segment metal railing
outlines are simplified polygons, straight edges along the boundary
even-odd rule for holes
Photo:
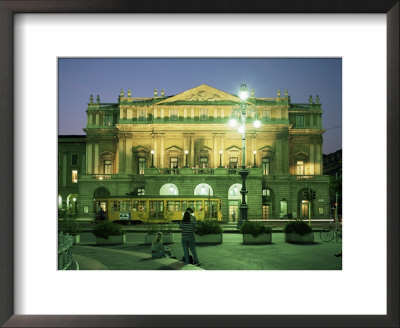
[[[73,260],[72,252],[73,238],[71,235],[67,234],[63,234],[63,232],[60,232],[58,236],[58,270],[69,270],[72,268]]]

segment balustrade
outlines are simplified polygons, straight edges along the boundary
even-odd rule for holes
[[[67,234],[63,234],[63,232],[60,232],[58,236],[58,269],[61,270],[67,270],[71,269],[73,263],[72,248],[73,242],[73,238],[71,235]]]

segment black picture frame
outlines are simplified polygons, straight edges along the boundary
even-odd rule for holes
[[[0,0],[0,148],[3,153],[3,159],[0,163],[0,205],[1,211],[0,228],[0,323],[5,327],[162,327],[166,326],[179,327],[239,327],[243,326],[250,327],[399,327],[399,148],[399,7],[399,0],[280,0],[270,1],[248,0],[193,1],[177,0],[127,1],[117,0],[67,1],[44,0],[38,1]],[[225,316],[221,315],[205,316],[200,315],[140,316],[121,315],[117,316],[63,315],[14,315],[14,306],[13,287],[14,283],[13,258],[13,202],[18,196],[14,198],[13,175],[19,173],[14,171],[13,152],[13,134],[18,132],[13,126],[13,75],[13,16],[17,13],[385,13],[387,17],[387,244],[387,315],[326,315],[306,315],[302,316],[294,315],[253,315]]]

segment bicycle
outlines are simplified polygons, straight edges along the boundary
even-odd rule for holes
[[[342,233],[341,224],[339,228],[339,223],[337,230],[334,222],[330,222],[329,225],[329,227],[325,228],[320,231],[320,239],[325,242],[329,242],[333,240],[336,236],[336,242],[341,241],[342,239]]]

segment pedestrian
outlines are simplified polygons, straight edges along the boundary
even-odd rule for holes
[[[234,211],[232,214],[232,221],[235,222],[235,215],[236,215]]]
[[[192,217],[189,211],[185,211],[181,224],[182,234],[182,243],[184,255],[184,263],[189,265],[189,247],[192,254],[194,263],[192,264],[200,266],[200,262],[198,258],[195,246],[194,232],[196,228],[196,224],[195,217]]]
[[[164,246],[162,240],[162,232],[157,232],[156,238],[154,239],[152,243],[151,248],[152,257],[155,258],[162,258],[166,257],[166,253],[170,258],[176,258],[170,248]]]
[[[99,219],[101,222],[106,220],[106,217],[105,212],[101,206],[99,214]]]
[[[183,217],[185,213],[185,212],[189,212],[189,213],[191,216],[192,222],[193,220],[196,224],[197,222],[195,215],[194,217],[194,212],[192,208],[188,207],[185,211],[182,216],[182,220],[183,218]]]

